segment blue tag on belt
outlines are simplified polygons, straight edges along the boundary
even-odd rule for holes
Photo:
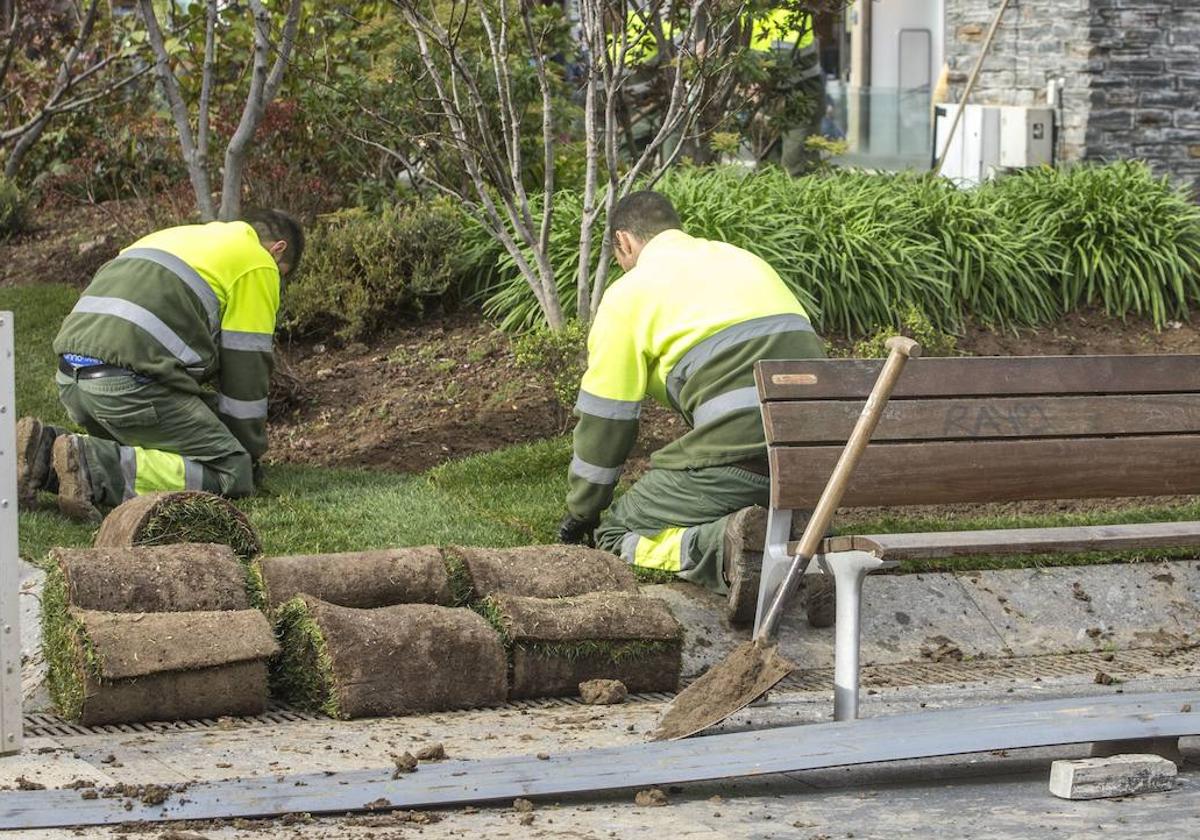
[[[90,357],[73,354],[63,354],[62,358],[66,361],[73,367],[78,368],[83,368],[92,367],[105,364],[104,361]]]

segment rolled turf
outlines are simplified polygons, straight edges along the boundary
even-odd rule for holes
[[[243,512],[226,499],[210,493],[194,491],[153,493],[137,496],[123,503],[109,513],[102,523],[92,545],[97,548],[114,548],[165,545],[183,543],[212,543],[229,546],[243,563],[245,586],[254,607],[263,605],[262,585],[256,569],[250,561],[261,552],[262,545],[258,534]]]
[[[272,668],[275,692],[291,703],[344,719],[409,714],[498,704],[504,701],[507,692],[505,650],[498,635],[486,621],[473,611],[425,604],[404,604],[368,609],[344,608],[303,594],[279,607],[276,628],[283,652]]]
[[[51,600],[66,606],[87,610],[111,612],[177,612],[199,610],[243,610],[252,606],[246,591],[243,566],[229,546],[214,544],[181,544],[177,545],[124,548],[54,549],[50,552],[46,589],[63,587],[65,591]],[[43,620],[61,621],[66,614],[60,609],[55,612],[43,611]]]
[[[90,725],[261,714],[267,699],[267,659],[279,650],[266,618],[258,610],[155,613],[118,613],[69,609],[61,637],[47,652],[50,693],[63,717]]]
[[[434,546],[373,551],[330,554],[267,557],[257,561],[267,606],[273,609],[303,593],[332,604],[345,607],[368,608],[408,603],[451,604],[452,599],[442,552]]]
[[[504,638],[510,657],[510,699],[577,694],[580,683],[597,679],[620,680],[630,692],[676,691],[681,669],[682,629],[664,602],[642,595],[613,592],[603,592],[563,598],[542,599],[500,594],[487,599],[478,607]]]
[[[239,557],[247,561],[261,552],[261,540],[245,515],[228,500],[210,493],[194,491],[152,493],[134,497],[112,510],[104,520],[94,541],[94,547],[124,547],[181,543],[216,543],[230,546]]]
[[[446,564],[456,603],[461,605],[472,604],[500,593],[538,598],[568,597],[593,592],[609,591],[637,593],[637,584],[633,572],[622,560],[606,552],[579,546],[547,545],[504,549],[461,547],[456,546],[445,549]]]

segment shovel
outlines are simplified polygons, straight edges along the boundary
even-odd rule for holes
[[[724,720],[764,694],[799,666],[779,654],[774,638],[780,620],[818,546],[825,535],[854,470],[878,423],[892,391],[908,359],[920,357],[921,346],[909,338],[893,337],[886,344],[889,354],[840,457],[807,524],[796,554],[752,640],[741,645],[680,693],[661,721],[654,735],[655,740],[678,739],[697,733]]]

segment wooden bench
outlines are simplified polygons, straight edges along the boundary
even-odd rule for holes
[[[1200,355],[926,358],[910,360],[848,487],[842,507],[913,505],[1188,494],[1200,494]],[[758,611],[760,621],[798,546],[789,539],[794,512],[810,510],[816,503],[883,363],[875,360],[760,361],[756,371],[771,472],[771,502]],[[840,720],[857,717],[860,601],[864,575],[902,559],[1200,546],[1200,522],[1163,523],[927,533],[849,535],[826,539],[807,572],[832,574],[836,586],[835,717]]]

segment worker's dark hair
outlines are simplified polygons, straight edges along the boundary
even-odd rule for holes
[[[246,209],[241,216],[241,220],[251,225],[262,240],[274,242],[282,240],[288,244],[284,254],[284,261],[287,267],[287,274],[293,274],[298,266],[304,251],[305,239],[302,225],[292,216],[279,209]]]
[[[646,243],[663,231],[682,228],[682,224],[677,212],[668,198],[656,192],[647,190],[634,192],[617,202],[612,213],[611,228],[612,232],[623,231],[634,235]]]

